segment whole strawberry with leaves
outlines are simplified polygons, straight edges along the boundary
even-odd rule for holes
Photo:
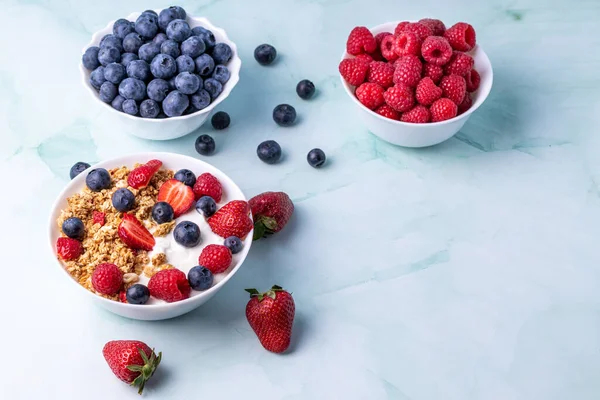
[[[254,331],[265,349],[275,353],[281,353],[289,348],[295,312],[295,303],[290,293],[286,291],[280,286],[274,285],[270,290],[264,293],[260,293],[255,289],[246,289],[251,298],[247,304],[246,309],[246,317],[251,327]]]
[[[286,193],[282,192],[265,192],[256,196],[249,200],[249,204],[252,212],[254,223],[254,230],[253,239],[256,240],[277,232],[283,229],[288,222],[292,215],[294,210],[294,204]]]
[[[117,340],[106,343],[102,351],[104,357],[112,371],[121,381],[128,383],[132,386],[139,388],[138,393],[141,394],[147,381],[152,377],[161,360],[162,353],[155,354],[154,350],[144,343],[140,341],[130,340]]]

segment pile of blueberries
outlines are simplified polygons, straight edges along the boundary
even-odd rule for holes
[[[83,66],[91,71],[90,84],[98,90],[100,99],[119,111],[147,118],[165,118],[190,114],[205,108],[219,96],[230,77],[230,72],[226,66],[232,57],[232,49],[226,43],[217,43],[212,32],[200,26],[191,28],[186,20],[186,11],[180,6],[170,6],[158,14],[151,10],[144,11],[135,22],[120,18],[113,24],[113,33],[104,36],[99,45],[88,48],[82,56]]]

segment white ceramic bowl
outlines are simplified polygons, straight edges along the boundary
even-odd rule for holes
[[[102,102],[99,97],[98,91],[91,86],[89,79],[91,72],[80,63],[80,68],[83,84],[92,94],[96,102],[98,103],[122,124],[123,131],[145,139],[158,140],[166,140],[178,138],[190,133],[200,127],[207,119],[214,108],[227,98],[238,82],[241,65],[241,60],[238,55],[237,46],[228,37],[224,30],[213,25],[207,18],[187,16],[187,21],[192,28],[202,26],[212,31],[216,39],[217,43],[222,42],[227,44],[231,47],[233,55],[227,66],[230,72],[230,78],[223,86],[223,92],[208,107],[192,114],[169,118],[157,119],[142,118],[117,111],[109,104]],[[83,53],[89,46],[97,46],[104,35],[111,33],[114,21],[111,21],[105,28],[93,34],[92,39],[84,48]],[[126,19],[134,22],[141,13],[132,13]],[[161,10],[155,10],[158,14]]]
[[[56,257],[56,240],[62,235],[56,222],[61,212],[67,205],[66,199],[84,188],[87,171],[85,171],[71,181],[67,185],[59,195],[52,208],[49,221],[49,243],[55,263],[61,271],[61,275],[65,277],[79,288],[78,293],[82,294],[104,308],[116,314],[129,318],[141,320],[160,320],[176,317],[186,313],[202,305],[217,293],[239,269],[244,261],[250,249],[252,242],[252,231],[245,240],[243,250],[234,256],[232,264],[226,275],[221,277],[210,289],[201,292],[193,291],[190,298],[175,303],[165,303],[138,305],[123,303],[107,299],[89,291],[79,284],[64,268],[64,264]],[[245,196],[237,185],[225,174],[213,166],[195,158],[171,153],[150,152],[128,155],[101,162],[91,168],[101,167],[108,169],[124,166],[132,168],[135,163],[144,162],[153,159],[160,159],[163,163],[163,168],[175,170],[186,168],[198,175],[205,172],[213,174],[222,184],[224,196],[221,205],[232,200],[246,200]],[[194,251],[200,254],[200,250],[206,243],[202,243],[195,248],[187,251]],[[189,265],[187,269],[179,266],[182,271],[186,273],[194,265]],[[197,212],[193,210],[177,219],[187,219],[186,215]],[[202,238],[206,237],[207,231],[202,231]]]
[[[438,144],[452,137],[462,128],[473,112],[477,110],[488,96],[492,86],[493,78],[493,70],[489,59],[481,47],[477,45],[469,54],[474,58],[474,66],[481,75],[481,81],[479,89],[473,93],[473,103],[470,109],[458,116],[449,120],[434,123],[420,124],[407,123],[390,119],[382,116],[362,105],[354,94],[355,87],[349,84],[340,76],[345,91],[360,111],[361,117],[365,125],[373,134],[390,143],[406,147],[425,147]],[[383,32],[393,32],[399,21],[382,24],[370,29],[374,35]],[[354,58],[345,51],[341,59]]]

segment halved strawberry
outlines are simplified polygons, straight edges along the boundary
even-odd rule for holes
[[[162,166],[162,162],[159,160],[150,160],[145,164],[136,168],[132,171],[130,173],[128,177],[128,185],[136,189],[140,189],[146,187],[149,183],[151,179],[154,175],[160,168]]]
[[[125,213],[121,222],[118,228],[118,234],[121,240],[129,247],[133,249],[137,249],[149,251],[152,250],[155,244],[155,240],[153,236],[137,218],[133,215]]]
[[[157,198],[157,202],[166,202],[173,207],[175,219],[186,212],[194,205],[195,197],[192,188],[175,179],[170,179],[161,185]]]

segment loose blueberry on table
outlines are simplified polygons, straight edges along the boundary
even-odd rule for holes
[[[280,104],[274,108],[273,113],[273,120],[280,126],[287,127],[293,125],[296,119],[296,111],[294,107],[290,105],[286,104]]]
[[[307,160],[309,164],[310,165],[315,168],[319,168],[323,166],[326,160],[326,156],[322,149],[315,148],[310,151],[307,155]]]
[[[276,49],[272,45],[266,44],[261,44],[255,49],[254,53],[254,57],[259,64],[264,65],[270,65],[275,59],[277,55]]]
[[[210,135],[203,134],[198,137],[195,142],[195,148],[198,153],[202,155],[210,155],[214,153],[216,147],[214,139]]]
[[[272,140],[268,140],[259,144],[257,148],[257,154],[259,158],[264,162],[268,164],[274,164],[280,160],[282,152],[280,145],[276,141]]]
[[[304,99],[308,99],[312,98],[315,92],[315,87],[313,83],[309,80],[306,79],[299,82],[296,87],[296,92],[300,98]]]
[[[230,117],[226,112],[220,111],[213,115],[211,119],[211,123],[214,128],[218,130],[222,130],[227,128],[230,124]]]

